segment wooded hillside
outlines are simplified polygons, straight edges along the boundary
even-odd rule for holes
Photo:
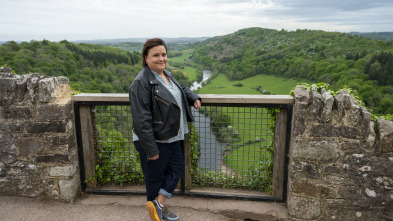
[[[75,44],[64,40],[59,43],[51,42],[47,40],[39,41],[23,42],[19,44],[13,41],[9,42],[0,46],[0,66],[6,65],[12,68],[18,74],[26,74],[32,72],[37,72],[43,75],[50,76],[67,76],[70,80],[72,87],[83,92],[100,92],[104,93],[119,92],[127,92],[131,82],[141,69],[141,55],[137,53],[128,52],[110,47],[88,44]]]
[[[226,74],[231,80],[238,80],[261,74],[265,74],[291,78],[307,79],[312,82],[323,82],[331,84],[336,89],[348,86],[358,91],[366,106],[372,109],[374,113],[393,113],[393,42],[387,42],[376,40],[372,40],[344,33],[306,30],[289,31],[258,28],[249,28],[240,30],[232,34],[211,38],[199,44],[192,57],[196,62],[204,65],[216,73]]]

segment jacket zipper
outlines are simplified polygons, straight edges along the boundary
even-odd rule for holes
[[[163,99],[165,99],[167,101],[175,105],[179,108],[180,108],[176,102],[173,102],[157,94],[155,94],[156,96],[156,98],[160,100],[166,104],[168,105],[170,105],[162,100]],[[162,99],[161,99],[157,98],[157,96],[161,98],[162,98]]]
[[[156,99],[162,102],[167,105],[170,105],[168,103],[161,99],[156,96],[155,97]]]

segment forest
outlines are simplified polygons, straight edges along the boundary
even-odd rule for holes
[[[349,87],[358,92],[359,96],[373,113],[380,114],[393,113],[393,41],[387,41],[373,40],[344,33],[307,30],[292,31],[257,28],[249,28],[240,30],[234,33],[209,39],[197,45],[193,55],[194,61],[203,65],[216,73],[226,74],[231,80],[240,80],[261,74],[306,80],[310,82],[323,82],[329,84],[335,89]]]
[[[189,86],[191,82],[202,78],[202,67],[212,70],[214,74],[225,74],[231,81],[237,81],[260,75],[269,75],[313,83],[323,82],[331,85],[335,90],[345,87],[349,87],[358,92],[360,97],[372,113],[379,114],[393,114],[393,41],[374,40],[364,37],[351,34],[313,30],[300,30],[292,31],[257,28],[246,28],[230,34],[211,38],[193,43],[168,43],[168,51],[169,63],[168,68],[181,84]],[[142,68],[140,51],[142,42],[116,43],[103,45],[82,43],[73,43],[65,40],[58,42],[51,42],[47,40],[33,41],[17,43],[10,41],[0,46],[0,66],[10,66],[17,74],[25,74],[35,72],[49,76],[67,76],[70,80],[71,86],[76,90],[91,93],[127,93],[130,84]],[[382,36],[374,32],[373,36]]]

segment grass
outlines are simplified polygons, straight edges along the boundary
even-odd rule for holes
[[[232,151],[225,157],[224,161],[230,168],[234,170],[245,171],[249,169],[251,167],[255,167],[259,166],[258,162],[263,161],[265,160],[263,159],[271,159],[271,157],[270,153],[266,151],[266,148],[267,142],[263,141],[265,142],[258,142],[251,145],[244,145]]]
[[[197,69],[192,67],[186,66],[185,65],[184,69],[181,69],[181,71],[183,71],[188,76],[188,80],[189,82],[193,82],[197,80]]]
[[[271,160],[271,155],[267,150],[273,138],[271,135],[266,135],[262,136],[262,134],[266,134],[269,129],[265,122],[255,122],[255,119],[260,119],[262,114],[266,118],[268,118],[267,110],[257,113],[255,108],[245,114],[243,108],[235,107],[232,109],[223,107],[221,111],[228,114],[232,122],[232,126],[238,130],[240,137],[240,142],[233,143],[228,147],[226,156],[224,158],[225,164],[234,170],[245,171],[252,167],[259,167],[261,161],[267,160]],[[294,79],[289,79],[266,75],[259,75],[239,81],[230,81],[226,75],[220,74],[207,85],[201,88],[198,93],[203,94],[260,94],[262,93],[254,88],[259,86],[273,94],[278,94],[285,95],[289,94],[290,90],[298,84],[298,81]],[[232,86],[236,83],[243,83],[242,87]]]
[[[269,129],[268,124],[270,117],[266,109],[251,108],[243,107],[220,107],[216,108],[222,113],[225,113],[231,120],[231,124],[237,131],[240,137],[239,141],[231,140],[230,145],[227,149],[227,154],[224,159],[225,163],[232,169],[245,171],[251,166],[258,166],[258,162],[266,158],[270,159],[270,155],[267,151],[268,146],[270,146],[270,142],[274,138],[268,133]]]
[[[209,84],[201,88],[198,92],[200,94],[262,94],[254,88],[259,86],[268,91],[272,94],[277,94],[284,95],[289,94],[290,90],[297,85],[298,81],[293,79],[289,79],[267,75],[259,75],[252,77],[239,81],[230,81],[226,75],[220,74],[215,78]],[[232,86],[236,83],[242,83],[243,85],[242,87]]]
[[[186,60],[190,59],[190,58],[192,54],[194,49],[189,49],[185,50],[180,51],[183,53],[182,56],[168,58],[169,62],[184,62]]]

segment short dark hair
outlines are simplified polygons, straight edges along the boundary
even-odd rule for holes
[[[164,40],[157,38],[152,38],[154,39],[149,39],[144,43],[142,51],[142,61],[143,67],[146,67],[147,65],[146,59],[145,58],[148,54],[151,48],[155,47],[156,46],[161,46],[161,45],[165,47],[165,48],[167,52],[167,47]]]

